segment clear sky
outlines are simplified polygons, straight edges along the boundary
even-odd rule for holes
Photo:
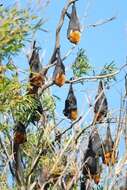
[[[91,28],[84,30],[79,44],[70,56],[64,63],[68,74],[71,76],[71,73],[67,66],[71,65],[74,61],[77,53],[78,48],[84,48],[86,51],[91,64],[95,68],[99,71],[105,63],[109,63],[114,60],[118,68],[125,63],[125,61],[127,54],[127,1],[125,0],[120,1],[116,0],[79,0],[76,4],[78,13],[81,23],[82,27],[96,22],[102,19],[109,18],[116,15],[117,19],[111,22],[101,26],[95,28]],[[47,64],[52,54],[54,46],[55,40],[55,31],[57,24],[59,20],[61,11],[66,1],[62,0],[51,0],[49,4],[46,9],[42,9],[41,15],[47,20],[43,27],[49,31],[48,33],[41,32],[37,32],[34,38],[38,40],[38,45],[42,47],[41,55],[44,55],[44,59],[43,63]],[[89,83],[84,86],[79,87],[79,85],[74,86],[75,91],[78,101],[79,113],[87,111],[88,107],[87,98],[86,94],[90,94],[90,99],[94,100],[96,89],[94,85],[98,83]],[[106,92],[108,99],[110,109],[116,114],[119,114],[116,110],[120,104],[120,99],[121,89],[123,93],[124,87],[124,77],[125,71],[120,74],[118,78],[121,82],[111,88],[113,89]],[[63,117],[62,111],[64,107],[64,102],[68,92],[68,85],[61,88],[57,87],[53,88],[53,93],[61,98],[57,105],[57,112],[60,117]],[[68,18],[66,18],[64,25],[61,32],[61,52],[62,58],[68,50],[72,47],[72,44],[68,41],[66,36],[67,32],[68,22]],[[25,53],[21,54],[23,55],[17,56],[15,60],[21,68],[28,68],[28,63],[26,58]],[[17,0],[21,5],[26,6],[28,1],[35,4],[36,1],[40,2],[42,6],[45,0],[38,0],[34,1],[30,0]],[[12,0],[8,1],[4,1],[2,2],[8,4],[12,4],[15,2]],[[27,48],[23,51],[27,53]],[[38,8],[33,6],[36,10]],[[87,17],[86,14],[86,9],[87,11]]]
[[[90,24],[94,23],[99,20],[108,18],[113,16],[117,16],[117,19],[111,22],[99,27],[87,29],[82,33],[81,41],[75,50],[68,59],[64,63],[68,74],[69,73],[68,66],[74,62],[78,48],[84,48],[86,51],[89,59],[92,66],[98,70],[106,63],[110,63],[113,59],[114,60],[118,68],[125,63],[125,59],[127,55],[127,0],[79,0],[76,4],[78,13],[82,26],[86,26]],[[52,54],[54,46],[55,40],[55,30],[60,17],[61,10],[65,4],[66,0],[51,0],[51,1],[46,9],[42,9],[42,16],[47,20],[44,26],[49,32],[47,33],[41,32],[37,32],[34,38],[38,40],[38,45],[42,47],[41,54],[45,54],[44,59],[44,64],[47,64]],[[82,112],[87,112],[88,109],[87,94],[89,94],[91,100],[94,100],[97,83],[88,83],[83,86],[75,85],[74,87],[75,91],[78,101],[79,115]],[[118,112],[117,110],[120,104],[120,99],[121,89],[123,93],[124,87],[124,77],[125,71],[120,74],[118,78],[121,82],[116,85],[112,87],[112,89],[105,92],[108,98],[109,106],[110,110],[114,112],[115,116]],[[56,87],[53,88],[53,94],[57,95],[62,99],[57,104],[57,114],[62,118],[63,116],[62,111],[64,108],[64,102],[68,92],[68,85],[63,86],[62,88]],[[64,25],[61,32],[61,53],[63,57],[70,47],[72,47],[71,43],[66,38],[68,22],[68,18],[66,18]],[[20,56],[19,54],[14,60],[16,64],[21,68],[28,68],[28,64],[25,53],[27,52],[27,47]],[[26,7],[28,1],[32,3],[33,2],[39,1],[39,0],[15,0],[22,5]],[[9,5],[14,3],[14,0],[3,0],[2,3]],[[121,154],[122,152],[123,144],[121,142]],[[87,8],[88,6],[87,17],[85,17]],[[43,4],[45,0],[40,0],[41,3]],[[89,120],[89,114],[85,121]],[[113,133],[116,131],[112,129]]]
[[[74,51],[64,63],[66,68],[67,73],[70,77],[72,73],[69,69],[69,66],[74,62],[77,52],[78,48],[84,48],[86,51],[91,64],[98,72],[102,68],[105,63],[109,63],[114,60],[118,69],[121,65],[125,64],[125,60],[127,55],[127,13],[126,9],[127,5],[127,1],[125,0],[120,1],[112,0],[79,0],[76,4],[77,10],[80,20],[82,27],[90,24],[95,23],[100,20],[116,16],[116,20],[101,26],[94,28],[85,29],[82,35],[81,41]],[[61,11],[66,1],[62,0],[51,0],[49,4],[46,9],[44,8],[41,13],[43,17],[47,20],[43,27],[49,31],[48,33],[41,32],[37,32],[34,38],[38,40],[38,45],[42,47],[41,56],[43,53],[44,57],[43,63],[47,64],[52,54],[54,48],[55,40],[55,30],[58,23],[60,17]],[[94,100],[97,83],[89,83],[84,86],[78,85],[74,85],[75,92],[78,100],[79,113],[86,112],[88,109],[87,94],[89,94],[91,100]],[[113,85],[112,90],[105,91],[107,96],[109,104],[109,110],[115,112],[113,116],[118,114],[118,108],[120,105],[120,100],[121,90],[124,94],[124,80],[125,70],[119,76],[117,85]],[[63,116],[62,111],[64,107],[64,102],[68,92],[68,85],[63,86],[62,88],[56,87],[53,88],[53,94],[57,95],[62,99],[57,104],[57,111],[58,115],[62,118]],[[62,58],[72,45],[67,39],[68,18],[65,18],[64,25],[61,32],[61,52]],[[28,67],[28,63],[24,54],[16,58],[20,67],[24,68]],[[27,1],[23,0],[21,1],[19,0],[20,4],[26,7],[28,1],[35,4],[38,1],[42,6],[46,0],[39,0],[34,1],[30,0]],[[86,121],[90,119],[90,114],[87,115]],[[35,10],[38,8],[34,5],[33,8]],[[13,3],[13,1],[8,1],[9,4]],[[27,50],[25,48],[25,53]]]

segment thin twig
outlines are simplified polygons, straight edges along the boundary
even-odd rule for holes
[[[95,27],[103,25],[112,21],[116,19],[118,17],[115,16],[111,16],[113,17],[109,18],[97,21],[96,23],[88,25],[87,28]]]

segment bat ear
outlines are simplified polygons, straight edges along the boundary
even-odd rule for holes
[[[74,2],[72,6],[72,11],[70,17],[69,15],[70,19],[69,24],[67,32],[67,37],[69,40],[71,42],[75,44],[79,43],[81,35],[80,27],[80,23],[78,18],[76,9],[75,4]]]

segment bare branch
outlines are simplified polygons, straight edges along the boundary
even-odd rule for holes
[[[100,20],[93,24],[88,25],[87,28],[95,27],[103,25],[108,23],[116,19],[118,17],[114,16],[113,17],[102,20]]]
[[[12,166],[10,161],[11,157],[8,152],[4,144],[1,139],[0,137],[0,141],[1,147],[2,147],[4,152],[6,156],[9,161],[8,164],[9,162],[9,168],[13,177],[15,176],[14,173]]]
[[[68,80],[64,83],[77,83],[83,81],[92,81],[93,80],[94,81],[100,79],[109,78],[116,75],[121,71],[119,70],[117,71],[116,71],[112,73],[104,75],[99,75],[87,77],[80,77],[76,79],[72,80]]]
[[[68,9],[70,5],[76,1],[77,0],[68,0],[68,2],[63,9],[61,13],[60,19],[58,24],[56,28],[56,36],[55,49],[60,47],[60,32],[63,25],[65,16]]]

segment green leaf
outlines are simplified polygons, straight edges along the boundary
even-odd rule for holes
[[[72,66],[72,68],[74,76],[79,77],[83,76],[84,75],[88,74],[89,70],[90,72],[91,66],[89,62],[88,58],[84,49],[80,49],[78,53],[77,52],[77,56],[75,62]]]

